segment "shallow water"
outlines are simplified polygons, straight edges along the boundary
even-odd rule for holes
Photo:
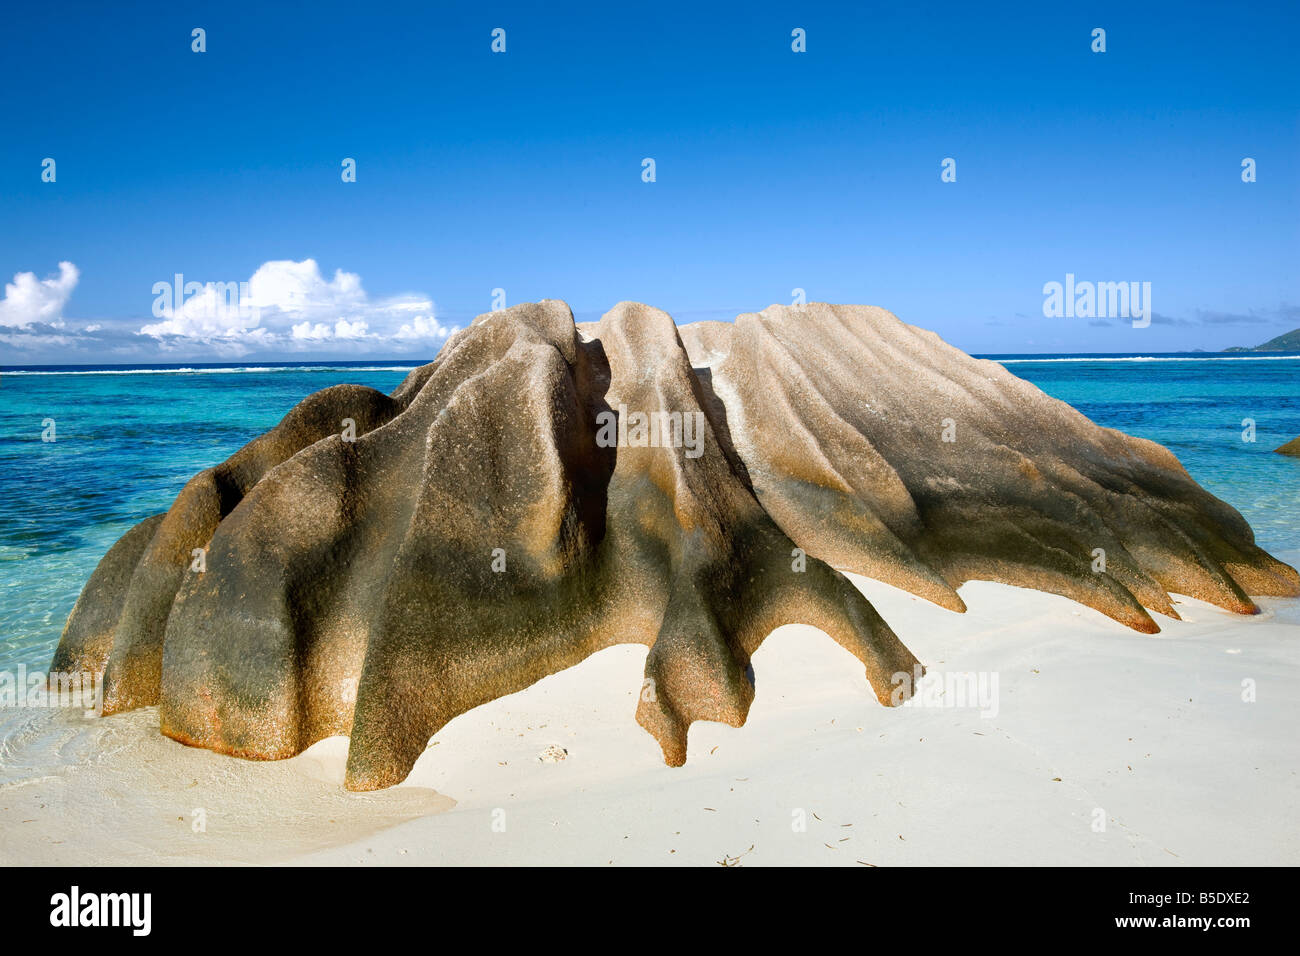
[[[1192,476],[1208,490],[1237,508],[1254,528],[1258,544],[1270,550],[1294,549],[1300,536],[1300,460],[1276,454],[1274,450],[1300,434],[1300,361],[1285,358],[1199,359],[1174,360],[1042,361],[1010,361],[1005,367],[1051,395],[1065,401],[1096,422],[1168,446]],[[1243,440],[1246,420],[1254,421],[1254,442]]]
[[[306,395],[329,385],[352,382],[391,392],[408,371],[399,367],[225,368],[219,369],[25,373],[0,372],[0,612],[0,670],[46,666],[83,583],[112,543],[141,518],[165,510],[190,476],[221,461],[276,422]],[[1292,550],[1300,538],[1300,460],[1273,454],[1273,449],[1300,434],[1300,362],[1283,358],[1135,360],[1048,360],[1007,360],[1008,369],[1101,423],[1169,446],[1199,483],[1243,512],[1266,549]],[[1255,421],[1256,442],[1242,441],[1243,419]],[[56,442],[41,441],[46,419],[54,419]]]
[[[107,549],[127,530],[144,517],[166,510],[186,482],[197,472],[221,462],[255,436],[274,426],[296,403],[319,389],[340,383],[364,384],[388,393],[407,372],[332,369],[152,374],[0,374],[0,580],[0,669],[47,664],[81,587]],[[43,421],[54,419],[55,442],[42,441]]]

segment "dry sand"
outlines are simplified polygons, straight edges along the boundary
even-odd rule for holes
[[[782,627],[754,655],[757,697],[743,729],[702,722],[691,727],[687,765],[667,768],[655,742],[633,718],[647,650],[634,644],[608,648],[568,670],[460,716],[438,733],[406,782],[383,792],[347,793],[342,787],[347,740],[332,737],[289,761],[255,763],[183,746],[158,734],[156,707],[100,720],[65,711],[11,710],[0,713],[0,862],[13,864],[172,864],[176,863],[729,865],[1090,864],[1149,865],[1297,864],[1300,860],[1300,694],[1300,599],[1261,598],[1262,615],[1243,617],[1179,596],[1180,622],[1160,618],[1163,633],[1147,637],[1062,597],[979,581],[960,588],[970,612],[955,614],[880,583],[853,579],[939,681],[943,672],[997,674],[997,714],[983,717],[979,706],[881,708],[863,681],[862,665],[817,629]],[[1245,680],[1255,681],[1256,702],[1242,701]]]

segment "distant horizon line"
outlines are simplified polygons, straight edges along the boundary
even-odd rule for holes
[[[243,361],[205,361],[101,363],[47,363],[23,365],[0,365],[0,374],[43,373],[52,374],[134,372],[210,372],[218,371],[245,372],[263,369],[298,370],[345,368],[360,371],[394,371],[419,368],[435,360],[436,356],[426,359],[392,358],[343,359],[338,358],[298,359],[251,359]],[[997,361],[1144,360],[1209,359],[1235,361],[1300,358],[1300,350],[1264,351],[1233,349],[1219,351],[1197,350],[1175,352],[1144,351],[1128,352],[1068,352],[1058,351],[965,353],[974,358]]]

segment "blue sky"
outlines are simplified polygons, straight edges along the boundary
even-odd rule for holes
[[[878,304],[972,352],[1160,351],[1256,344],[1300,325],[1300,58],[1300,5],[1086,4],[960,5],[940,4],[423,4],[26,4],[7,8],[0,44],[0,264],[0,364],[432,356],[448,330],[491,308],[498,287],[508,303],[563,297],[582,321],[626,298],[658,305],[683,322],[756,310],[804,289],[809,300]],[[1151,282],[1154,322],[1139,330],[1128,319],[1045,318],[1044,283],[1077,280]],[[199,283],[250,281],[256,315],[156,313],[154,285],[178,274]],[[956,159],[957,182],[940,182],[943,158]],[[341,182],[343,158],[357,160],[357,182]],[[1242,158],[1256,160],[1257,182],[1241,182]],[[1093,28],[1106,29],[1106,53],[1091,52]],[[806,30],[807,53],[791,51],[793,28]],[[656,182],[642,182],[642,158],[655,158]],[[206,30],[206,53],[191,51],[194,27]],[[506,29],[506,53],[490,51],[496,27]],[[44,158],[56,160],[56,181],[41,182]]]

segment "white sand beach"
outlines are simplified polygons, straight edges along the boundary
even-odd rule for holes
[[[332,864],[847,865],[988,864],[1251,865],[1300,863],[1300,695],[1300,600],[1261,598],[1259,616],[1237,616],[1193,599],[1177,597],[1182,622],[1159,618],[1163,633],[1146,637],[1065,598],[979,581],[960,588],[970,612],[956,615],[883,584],[853,579],[939,681],[943,672],[996,675],[996,714],[983,715],[979,706],[882,708],[868,691],[860,664],[817,629],[790,625],[773,634],[754,658],[757,696],[746,727],[695,723],[684,768],[665,767],[657,745],[633,720],[646,651],[638,645],[610,648],[565,671],[459,717],[437,734],[407,781],[389,790],[358,794],[342,789],[347,740],[332,737],[292,760],[254,763],[180,745],[159,735],[154,707],[100,720],[65,711],[11,709],[0,715],[0,863],[11,864]],[[559,762],[538,760],[550,746],[568,752]],[[1254,681],[1255,701],[1243,701],[1243,681]],[[1278,554],[1294,566],[1300,553]]]

